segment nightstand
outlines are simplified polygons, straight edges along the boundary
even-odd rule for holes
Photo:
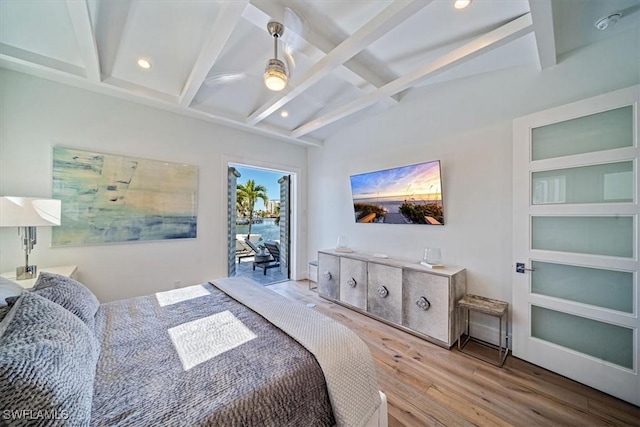
[[[77,270],[77,265],[70,265],[66,266],[46,267],[38,270],[38,276],[41,272],[45,272],[57,274],[71,278],[75,278]],[[16,275],[15,271],[0,274],[2,277],[12,281],[18,284],[24,288],[29,289],[33,287],[37,280],[37,276],[36,278],[21,280],[16,280]]]

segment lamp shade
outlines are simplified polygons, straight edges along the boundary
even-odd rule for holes
[[[26,197],[16,197],[4,196],[0,198],[0,227],[23,227],[46,226],[57,226],[61,224],[61,200]]]

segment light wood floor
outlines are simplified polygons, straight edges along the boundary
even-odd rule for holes
[[[627,403],[509,355],[502,369],[458,352],[457,349],[447,350],[319,297],[317,293],[308,290],[308,281],[288,281],[267,287],[300,303],[316,303],[314,309],[344,324],[357,333],[370,348],[377,370],[379,387],[388,397],[389,426],[507,426],[563,426],[640,425],[640,408]]]

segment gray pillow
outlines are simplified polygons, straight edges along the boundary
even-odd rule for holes
[[[100,303],[93,293],[82,284],[68,277],[51,273],[42,272],[36,282],[33,292],[50,300],[62,306],[80,318],[93,332],[95,323],[95,315],[99,307]]]
[[[8,305],[4,299],[15,296],[19,296],[25,289],[18,284],[5,278],[0,276],[0,307]]]
[[[4,333],[12,319],[14,314],[15,314],[15,310],[11,310],[17,305],[19,305],[19,303],[15,303],[11,306],[7,306],[0,308],[1,309],[2,309],[4,313],[0,319],[0,338],[2,337]]]
[[[0,306],[0,322],[5,318],[8,313],[10,309],[10,307],[6,306]]]
[[[20,295],[16,295],[18,296],[12,296],[5,298],[6,305],[4,307],[10,308],[11,306],[15,304],[15,303],[20,297]]]
[[[32,414],[42,413],[57,417],[57,421],[46,425],[89,425],[93,393],[93,386],[99,348],[93,334],[83,322],[59,305],[28,291],[19,299],[0,325],[0,407],[5,414],[23,414],[27,410]],[[33,421],[13,419],[4,420],[9,425],[26,425]],[[45,425],[45,420],[40,420],[38,425]]]

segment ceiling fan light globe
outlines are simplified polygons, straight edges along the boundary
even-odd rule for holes
[[[288,78],[285,67],[283,62],[277,59],[270,59],[267,65],[264,75],[264,82],[267,88],[273,91],[279,91],[285,88],[288,82]]]
[[[267,73],[265,76],[265,84],[267,88],[273,91],[280,91],[285,88],[287,83],[286,76],[271,73],[271,74]]]

